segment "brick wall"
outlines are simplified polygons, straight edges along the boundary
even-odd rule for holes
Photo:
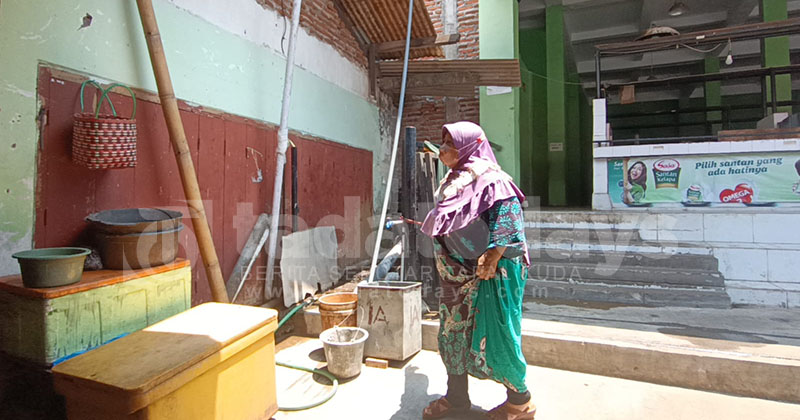
[[[357,41],[341,20],[331,0],[303,0],[300,26],[313,36],[332,46],[347,59],[365,68],[367,64],[366,56],[360,49]],[[283,46],[288,47],[288,39],[292,5],[292,0],[255,0],[262,6],[276,11],[286,17],[286,40]]]
[[[426,140],[437,142],[441,140],[441,126],[447,122],[444,101],[444,97],[408,97],[404,114],[404,125],[412,125],[417,127],[417,133],[419,141]],[[458,31],[461,37],[457,45],[458,59],[479,59],[478,6],[478,0],[458,0]],[[466,120],[479,123],[480,114],[479,107],[479,97],[477,91],[473,98],[460,98],[456,120]],[[444,33],[442,10],[442,0],[425,0],[428,9],[437,33]]]

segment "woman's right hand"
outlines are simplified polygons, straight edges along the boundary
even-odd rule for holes
[[[495,277],[497,265],[505,250],[505,247],[497,247],[495,248],[490,248],[478,258],[476,271],[476,275],[483,280],[489,280]]]

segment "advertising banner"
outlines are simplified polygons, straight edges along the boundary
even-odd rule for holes
[[[768,206],[780,203],[800,203],[800,153],[759,153],[752,154],[686,156],[613,159],[608,160],[609,194],[613,204],[635,207],[651,205],[655,203],[682,203],[687,206],[703,206],[717,204],[739,203],[754,206]]]

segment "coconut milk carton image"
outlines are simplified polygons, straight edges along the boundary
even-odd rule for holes
[[[655,162],[652,169],[654,177],[655,189],[670,188],[678,189],[679,183],[681,169],[680,164],[676,159],[662,159]]]

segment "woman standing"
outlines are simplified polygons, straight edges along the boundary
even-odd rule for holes
[[[521,321],[522,301],[529,260],[524,233],[523,215],[521,205],[524,195],[497,163],[485,134],[479,126],[470,122],[460,122],[443,126],[443,144],[438,158],[450,169],[436,191],[437,204],[423,222],[422,231],[433,238],[437,268],[441,278],[440,307],[439,351],[448,373],[448,390],[446,396],[431,403],[423,412],[423,419],[434,419],[452,415],[471,407],[467,386],[468,374],[481,379],[492,379],[507,387],[507,401],[486,414],[490,419],[532,420],[536,411],[525,383],[526,363],[521,350]]]

